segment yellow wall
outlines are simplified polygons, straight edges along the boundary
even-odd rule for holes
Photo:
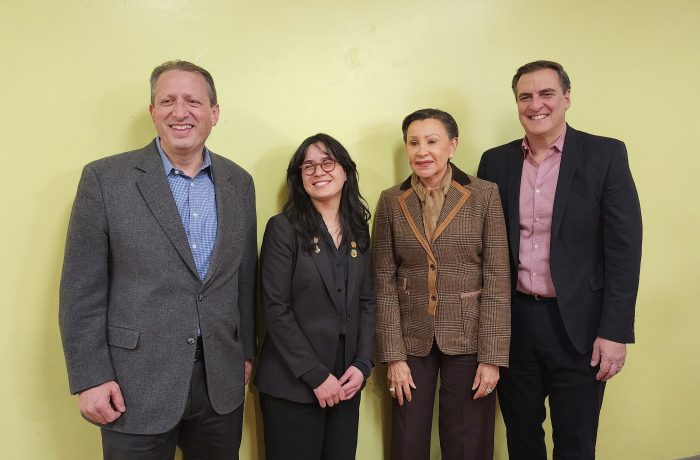
[[[637,344],[630,347],[626,370],[608,386],[599,433],[600,459],[648,459],[675,458],[700,453],[696,416],[700,413],[698,347],[698,227],[700,220],[698,173],[700,155],[693,139],[699,128],[700,4],[697,0],[657,1],[465,0],[328,2],[319,0],[277,1],[188,0],[20,1],[3,0],[0,4],[0,124],[3,162],[0,252],[0,352],[3,356],[0,383],[0,457],[6,459],[92,459],[100,457],[99,431],[82,420],[68,389],[57,324],[57,292],[67,220],[81,168],[87,161],[144,145],[155,135],[148,115],[148,74],[154,65],[171,58],[191,59],[212,71],[220,94],[221,118],[207,145],[233,159],[253,174],[257,187],[260,237],[267,219],[279,210],[285,164],[300,140],[317,131],[329,132],[346,145],[359,164],[362,190],[373,209],[380,192],[408,174],[401,148],[400,121],[411,110],[427,106],[441,107],[455,115],[462,132],[456,164],[473,174],[482,150],[522,135],[508,83],[518,64],[543,57],[563,62],[573,79],[572,106],[567,119],[576,128],[625,140],[643,206],[645,232],[642,280],[637,311]],[[381,459],[387,442],[388,408],[382,366],[364,393],[358,459]],[[261,424],[249,392],[242,459],[259,458]],[[503,430],[499,423],[496,444],[498,459],[507,458]]]

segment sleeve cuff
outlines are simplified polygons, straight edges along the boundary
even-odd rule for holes
[[[313,389],[317,388],[319,386],[327,379],[331,372],[324,366],[319,364],[319,365],[302,375],[301,378],[303,381]]]

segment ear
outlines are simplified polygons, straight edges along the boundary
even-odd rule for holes
[[[217,124],[219,117],[220,111],[218,103],[212,107],[212,114],[211,116],[212,126],[214,126]]]
[[[569,90],[564,94],[565,102],[565,106],[566,110],[568,110],[570,106],[571,102],[571,91]]]
[[[150,104],[149,107],[149,112],[153,121],[155,122],[154,113],[155,108],[153,104]]]
[[[450,157],[451,158],[453,157],[455,153],[459,143],[459,141],[458,137],[455,137],[451,139],[450,142],[452,146],[452,151]]]

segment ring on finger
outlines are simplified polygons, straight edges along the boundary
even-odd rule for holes
[[[394,387],[390,387],[389,390],[389,391],[393,393],[394,391],[395,393],[395,389]]]
[[[490,394],[493,390],[493,388],[489,387],[488,386],[485,390],[486,395],[487,394]]]

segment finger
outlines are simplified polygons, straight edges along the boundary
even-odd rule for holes
[[[610,362],[604,359],[603,362],[601,362],[599,370],[597,374],[596,375],[596,379],[600,381],[603,380],[610,370],[611,366],[612,367]]]
[[[404,398],[409,402],[410,402],[412,398],[411,389],[411,383],[405,383],[407,384],[403,384],[401,388],[402,388],[404,394]]]
[[[100,415],[100,418],[105,421],[102,423],[110,423],[118,418],[121,414],[120,412],[114,411],[109,403],[105,404],[107,405],[102,405],[98,407],[98,411]]]
[[[481,382],[481,377],[479,373],[477,373],[473,381],[472,388],[471,386],[472,391],[477,389],[480,386]]]
[[[86,418],[91,421],[95,423],[101,424],[105,424],[107,423],[103,418],[100,413],[92,409],[91,407],[90,409],[85,409],[81,410],[81,414]]]
[[[417,388],[413,380],[411,375],[409,375],[409,379],[408,377],[410,387],[414,389],[418,389]]]
[[[399,405],[400,406],[402,406],[404,401],[404,397],[403,388],[402,386],[397,386],[394,393],[395,393],[395,398],[396,398]]]
[[[594,367],[595,366],[600,362],[600,347],[598,341],[596,341],[598,340],[594,341],[593,348],[590,365]]]
[[[613,363],[610,367],[610,368],[607,374],[603,377],[602,381],[607,381],[611,379],[620,372],[620,369],[616,363]]]
[[[112,405],[117,411],[121,412],[125,412],[126,409],[124,399],[119,387],[115,387],[111,392],[111,401]]]

